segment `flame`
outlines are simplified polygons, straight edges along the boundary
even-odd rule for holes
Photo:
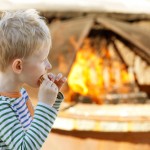
[[[87,95],[93,98],[94,99],[99,99],[99,96],[113,89],[114,85],[115,86],[121,87],[124,83],[129,83],[129,76],[127,71],[119,61],[111,61],[111,63],[107,60],[111,58],[111,57],[107,50],[104,48],[102,51],[106,52],[105,58],[100,57],[100,56],[97,52],[91,45],[89,41],[90,40],[86,40],[82,48],[78,50],[74,64],[73,64],[68,77],[68,84],[72,91],[76,93],[78,93],[82,95]]]

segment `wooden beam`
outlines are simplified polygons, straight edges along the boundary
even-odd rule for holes
[[[140,55],[139,53],[142,53],[142,56],[145,61],[149,63],[150,63],[149,59],[147,59],[147,57],[150,58],[150,41],[149,43],[150,35],[150,31],[148,30],[143,30],[139,27],[136,27],[128,23],[123,22],[115,20],[108,18],[97,18],[97,22],[103,25],[108,29],[114,32],[125,39],[126,40],[131,43],[139,49],[139,52],[138,54]],[[133,50],[134,52],[134,49]]]
[[[51,33],[52,37],[52,49],[50,54],[49,59],[53,66],[52,71],[52,72],[57,73],[61,72],[66,76],[68,76],[68,74],[76,56],[76,51],[78,50],[82,43],[84,39],[88,34],[93,24],[93,18],[91,17],[84,17],[86,18],[82,18],[72,19],[68,21],[61,21],[53,22],[50,26]]]

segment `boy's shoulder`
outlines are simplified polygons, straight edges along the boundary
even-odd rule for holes
[[[7,101],[6,101],[4,97],[0,96],[0,115],[4,113],[6,110],[11,109],[10,103]]]
[[[2,96],[0,96],[0,106],[6,105],[10,105],[10,103],[6,100],[9,99],[5,97],[5,98]]]
[[[13,102],[17,99],[15,98],[8,97],[6,96],[0,95],[0,114],[8,109],[12,109]],[[28,95],[25,89],[23,88],[20,89],[21,97],[23,97],[26,101],[28,99]]]

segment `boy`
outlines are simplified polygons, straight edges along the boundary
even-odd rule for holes
[[[66,77],[63,77],[61,73],[56,76],[47,72],[51,67],[51,65],[47,59],[51,45],[51,39],[48,27],[42,18],[38,15],[37,11],[31,9],[25,11],[5,12],[2,16],[0,20],[0,87],[0,149],[21,150],[39,150],[47,137],[56,118],[60,104],[63,99],[63,95],[59,91],[62,86],[66,81]],[[25,83],[33,87],[39,87],[38,99],[38,103],[34,112],[33,108],[27,93],[25,89],[21,87]],[[41,78],[45,80],[41,81]]]

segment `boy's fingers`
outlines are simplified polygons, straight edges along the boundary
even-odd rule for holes
[[[49,72],[48,77],[51,81],[56,83],[57,84],[62,84],[66,82],[67,80],[67,78],[65,77],[63,77],[62,73],[59,73],[56,77],[54,74],[50,73]]]
[[[65,78],[64,76],[61,80],[64,82],[68,81],[67,80],[66,76]]]
[[[67,79],[66,77],[62,77],[62,78],[57,81],[57,80],[54,82],[59,83],[64,83],[68,80]]]
[[[48,76],[49,79],[54,82],[55,80],[55,75],[51,73],[49,73]]]
[[[60,72],[55,78],[56,81],[58,81],[62,78],[62,74]]]
[[[56,84],[60,89],[63,85],[67,80],[67,79],[68,78],[64,77],[62,78],[58,81],[55,81]]]

